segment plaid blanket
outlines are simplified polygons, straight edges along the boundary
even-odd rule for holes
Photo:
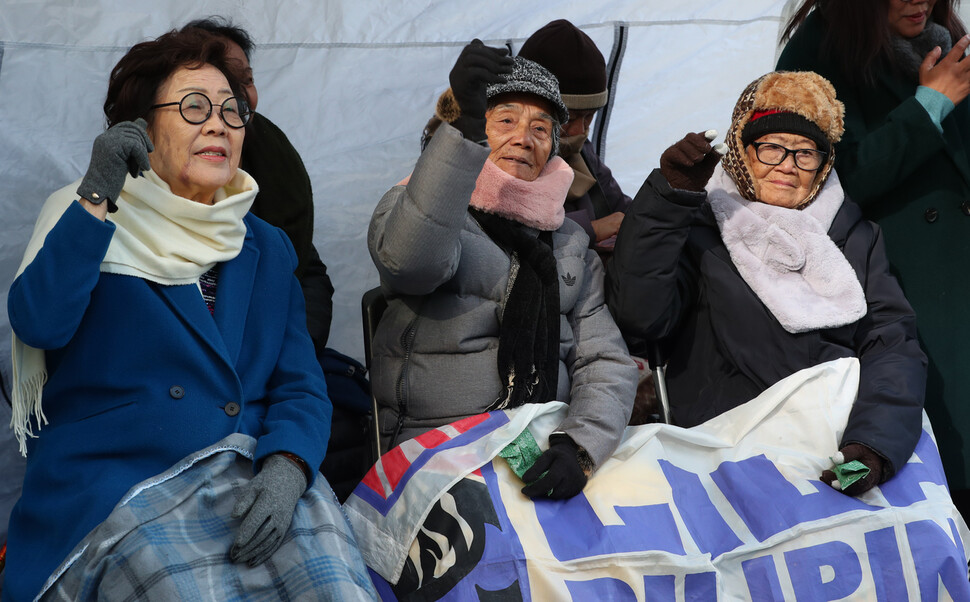
[[[299,501],[290,528],[280,548],[268,561],[256,567],[230,563],[228,552],[240,520],[229,518],[238,491],[252,476],[252,455],[257,441],[237,433],[184,459],[167,471],[132,488],[105,521],[84,538],[47,583],[38,600],[374,600],[376,594],[351,529],[325,479],[321,475]]]

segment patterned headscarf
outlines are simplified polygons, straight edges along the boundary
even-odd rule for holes
[[[828,139],[832,147],[825,163],[818,171],[814,184],[809,194],[799,207],[805,207],[815,199],[833,167],[835,158],[834,145],[840,140],[844,130],[844,106],[836,97],[834,88],[828,80],[813,72],[771,72],[757,79],[747,86],[740,96],[732,115],[732,121],[726,137],[728,151],[722,160],[722,165],[737,187],[739,192],[747,201],[758,202],[753,183],[751,166],[742,139],[742,133],[754,113],[760,111],[778,111],[796,114],[816,125]]]

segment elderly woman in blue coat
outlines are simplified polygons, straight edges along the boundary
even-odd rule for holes
[[[297,258],[284,233],[247,214],[258,187],[238,166],[248,114],[234,66],[225,62],[223,43],[203,32],[171,33],[133,47],[112,70],[105,108],[109,128],[95,139],[89,168],[81,180],[51,195],[42,210],[19,273],[8,294],[8,311],[14,335],[14,428],[28,460],[22,495],[11,516],[5,599],[32,599],[72,548],[107,516],[130,487],[169,468],[180,459],[235,432],[255,437],[254,477],[240,493],[232,515],[240,518],[230,559],[257,565],[278,549],[299,497],[313,481],[326,450],[331,407],[306,327],[303,297],[293,273]]]

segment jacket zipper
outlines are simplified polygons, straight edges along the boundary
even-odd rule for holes
[[[509,278],[504,296],[502,302],[502,316],[501,318],[504,322],[504,313],[507,306],[508,299],[517,277],[520,265],[519,257],[516,251],[512,251],[510,255],[510,259]],[[494,401],[489,408],[489,410],[504,409],[509,403],[515,384],[516,376],[513,369],[509,377],[508,382],[504,383],[505,389],[504,394]]]
[[[401,372],[396,389],[396,393],[399,409],[399,413],[397,422],[394,433],[389,444],[389,449],[395,446],[407,414],[406,384],[412,348],[416,332],[416,327],[419,316],[415,316],[409,323],[401,337],[401,342],[404,352],[404,358]]]

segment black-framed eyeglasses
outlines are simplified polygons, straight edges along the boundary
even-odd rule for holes
[[[203,92],[192,92],[183,97],[180,101],[153,105],[149,108],[153,110],[158,108],[177,105],[182,118],[188,123],[197,125],[203,123],[209,119],[212,113],[213,105],[211,101]],[[238,97],[229,97],[220,104],[220,117],[227,126],[236,129],[244,127],[249,121],[251,113],[245,100]]]
[[[752,142],[759,161],[767,165],[779,165],[784,162],[789,155],[793,156],[796,167],[805,171],[817,171],[823,164],[827,156],[826,152],[814,149],[790,149],[771,142]]]

